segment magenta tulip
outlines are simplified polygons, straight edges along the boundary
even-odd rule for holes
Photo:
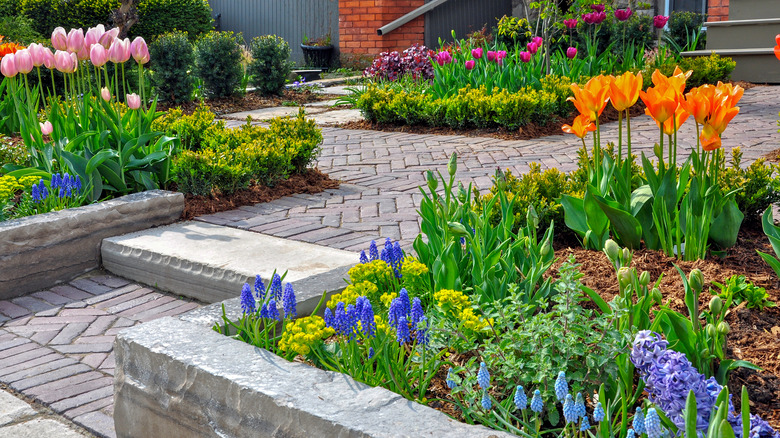
[[[67,34],[64,28],[60,27],[56,27],[52,33],[51,40],[53,47],[57,50],[63,51],[67,50]]]
[[[568,20],[564,20],[564,23],[567,28],[572,29],[576,28],[578,21],[577,19],[566,19]]]
[[[147,44],[142,37],[136,37],[131,44],[130,49],[133,58],[137,63],[141,64],[145,64],[149,62],[150,57]]]
[[[633,12],[630,8],[625,8],[627,9],[618,9],[614,11],[615,16],[618,20],[619,21],[623,22],[628,20],[631,16]]]
[[[111,100],[111,94],[108,88],[106,87],[102,87],[101,90],[101,98],[107,102]]]
[[[33,62],[32,57],[28,49],[22,49],[15,53],[14,61],[16,66],[17,71],[22,74],[27,74],[31,72],[33,68]]]
[[[577,53],[577,49],[574,47],[569,47],[567,50],[566,54],[569,59],[572,59],[576,57]]]
[[[536,54],[538,50],[538,46],[533,42],[531,42],[527,44],[527,48],[530,53],[532,54]]]
[[[480,59],[483,55],[483,49],[481,48],[474,48],[476,49],[472,49],[471,53],[473,58],[476,59]]]
[[[597,25],[603,22],[606,18],[606,12],[592,12],[587,14],[583,15],[583,21],[588,24],[593,24]]]
[[[593,4],[595,5],[591,5],[591,9],[597,13],[601,13],[605,11],[605,6],[601,4]]]
[[[436,56],[436,60],[439,65],[442,66],[446,64],[450,63],[454,60],[453,59],[451,55],[448,51],[440,51]]]
[[[507,57],[507,52],[503,50],[500,50],[496,52],[496,59],[503,59]]]
[[[95,27],[88,29],[85,35],[85,45],[89,48],[95,44],[99,44],[100,38],[106,33],[105,28],[101,23]]]
[[[532,55],[530,52],[527,52],[523,51],[525,52],[520,52],[519,55],[520,60],[524,63],[526,63],[530,62]]]
[[[28,48],[29,51],[32,58],[34,68],[35,67],[39,67],[44,65],[44,61],[46,48],[40,44],[35,43],[31,43]]]
[[[669,18],[668,16],[663,16],[659,15],[654,17],[653,22],[654,27],[660,29],[665,27],[667,23]]]
[[[71,29],[67,36],[67,50],[72,53],[77,53],[81,50],[84,45],[84,33],[83,29],[79,28],[80,29]]]
[[[53,126],[51,122],[50,121],[46,121],[42,123],[39,123],[41,131],[43,135],[48,135],[52,133],[53,131]]]
[[[101,67],[107,63],[108,59],[108,52],[101,44],[96,44],[91,47],[90,52],[90,59],[95,67]]]
[[[43,62],[45,67],[49,69],[53,69],[55,65],[54,56],[53,52],[49,48],[45,47],[43,47]]]
[[[532,39],[532,42],[538,46],[536,47],[541,47],[543,44],[543,40],[541,37],[537,36]]]
[[[496,57],[496,52],[494,51],[488,51],[487,54],[487,60],[490,61],[495,61]]]
[[[6,54],[0,62],[0,72],[3,76],[8,77],[13,77],[18,74],[18,70],[16,69],[15,60],[14,61],[15,54]]]
[[[473,60],[469,60],[465,61],[464,65],[467,71],[468,70],[473,70],[473,69],[475,66],[475,61]]]
[[[126,97],[126,102],[129,109],[134,110],[139,109],[141,104],[141,100],[139,95],[134,93],[132,94],[128,94]]]

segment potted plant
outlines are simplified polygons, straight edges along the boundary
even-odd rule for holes
[[[326,71],[330,66],[331,60],[334,49],[331,39],[331,35],[329,33],[319,38],[309,38],[305,34],[301,46],[304,56],[304,60],[306,67],[311,67],[320,68]]]

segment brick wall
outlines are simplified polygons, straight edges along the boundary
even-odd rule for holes
[[[424,15],[383,36],[377,35],[377,29],[400,17],[424,4],[424,0],[339,0],[339,48],[342,53],[375,55],[383,51],[402,50],[407,48],[414,43],[424,44]]]
[[[729,0],[709,0],[708,5],[708,14],[707,21],[727,21],[729,13]]]

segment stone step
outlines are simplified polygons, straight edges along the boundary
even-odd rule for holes
[[[707,56],[714,52],[722,56],[729,57],[736,61],[736,66],[731,75],[731,79],[737,81],[744,81],[756,83],[761,83],[780,84],[780,63],[774,54],[773,48],[761,48],[757,49],[733,49],[703,50],[688,52],[683,52],[682,55],[687,57],[696,56]]]
[[[780,33],[780,17],[773,18],[742,20],[733,20],[717,22],[710,22],[706,23],[707,29],[707,50],[738,49],[774,47],[775,36]]]
[[[294,241],[243,230],[200,222],[190,221],[124,235],[103,240],[101,250],[104,268],[117,275],[167,291],[211,303],[239,296],[244,283],[254,284],[255,275],[260,274],[267,287],[275,269],[280,275],[287,271],[284,283],[291,282],[296,292],[300,312],[311,311],[325,291],[334,292],[344,289],[348,269],[358,263],[358,254],[308,243]]]
[[[776,18],[780,17],[780,1],[776,0],[732,0],[729,4],[729,20],[738,20],[759,19],[775,17]]]

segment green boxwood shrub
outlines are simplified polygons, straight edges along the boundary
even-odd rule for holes
[[[658,68],[664,75],[669,76],[673,73],[675,66],[679,66],[681,70],[685,71],[692,70],[693,72],[686,83],[686,90],[706,84],[715,84],[719,81],[727,81],[736,65],[735,61],[728,57],[722,57],[714,53],[708,56],[698,57],[682,57],[678,63],[672,62],[663,65]],[[644,84],[644,89],[652,85],[651,76],[655,68],[649,68],[642,72]]]
[[[150,55],[150,67],[152,71],[151,80],[160,97],[169,102],[176,103],[187,102],[191,100],[192,93],[194,86],[194,79],[190,72],[194,63],[194,52],[185,32],[172,32],[161,35],[149,45]]]
[[[0,35],[4,36],[3,42],[14,42],[25,45],[43,40],[43,36],[35,30],[34,23],[29,18],[22,16],[4,16],[0,18]]]
[[[19,15],[19,8],[18,6],[19,0],[0,0],[0,17],[13,17]]]
[[[186,32],[192,41],[213,29],[212,22],[212,12],[211,8],[206,0],[141,0],[137,6],[138,22],[129,29],[130,36],[141,36],[148,40],[152,40],[157,36],[175,30]]]
[[[74,28],[81,28],[86,29],[94,26],[98,24],[110,25],[110,16],[112,11],[119,8],[121,3],[120,0],[69,0],[58,9],[59,26],[63,26],[67,30]],[[42,34],[50,36],[52,28]]]
[[[284,86],[291,69],[291,64],[288,59],[290,55],[291,51],[288,43],[280,37],[273,35],[268,35],[254,38],[250,44],[250,49],[253,59],[248,68],[248,73],[251,78],[251,82],[259,92],[265,95],[270,94],[276,94],[280,93]]]
[[[239,92],[239,87],[243,78],[242,57],[242,51],[239,44],[242,38],[240,33],[236,35],[232,32],[209,32],[197,41],[195,53],[195,73],[202,80],[206,96],[214,98],[220,98],[233,96]]]
[[[19,0],[18,5],[18,14],[24,16],[34,22],[35,30],[42,35],[51,35],[52,30],[56,27],[62,25],[62,19],[61,12],[67,6],[63,0]]]

